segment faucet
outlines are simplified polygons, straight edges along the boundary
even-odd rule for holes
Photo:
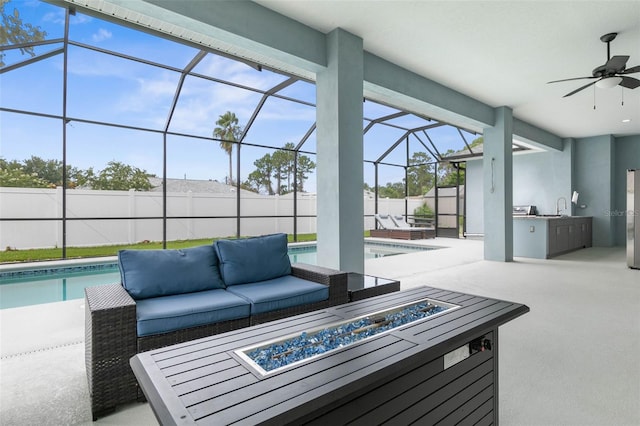
[[[564,206],[563,210],[566,210],[567,208],[567,202],[565,197],[559,197],[556,203],[556,214],[559,215],[560,215],[560,202],[561,200],[564,201]]]

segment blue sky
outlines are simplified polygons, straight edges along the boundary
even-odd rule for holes
[[[82,119],[108,122],[157,130],[164,130],[180,73],[72,46],[69,50],[67,116]],[[161,133],[143,132],[71,121],[67,127],[67,162],[75,167],[101,169],[112,159],[126,163],[162,176],[162,137]],[[241,124],[246,124],[261,97],[261,93],[187,76],[169,128],[170,131],[210,138],[218,116],[227,111],[235,112]],[[71,19],[70,32],[71,40],[181,69],[196,55],[196,49],[81,14]],[[62,96],[63,56],[59,55],[4,74],[0,77],[1,107],[62,115]],[[2,112],[0,157],[22,160],[34,155],[49,159],[61,159],[62,124],[58,120]],[[315,108],[270,97],[244,141],[276,148],[288,142],[298,143],[315,120]],[[168,139],[168,177],[224,180],[228,172],[228,158],[217,142],[170,135]],[[264,90],[286,80],[286,76],[265,70],[260,72],[240,62],[209,54],[195,68],[193,72]],[[64,9],[39,1],[13,1],[4,6],[9,14],[17,7],[23,20],[43,28],[51,39],[62,37],[64,28]],[[375,125],[365,136],[364,147],[365,159],[374,160],[402,135],[402,130]],[[448,127],[428,131],[439,146],[458,150],[464,147],[456,130]],[[315,102],[315,85],[299,81],[279,93],[311,102]],[[242,147],[242,181],[254,168],[252,162],[272,150],[254,147]],[[402,168],[382,167],[380,183],[400,181],[405,175]],[[365,117],[374,118],[396,110],[371,102],[364,102]],[[406,152],[403,145],[388,156],[386,161],[403,163]],[[424,121],[412,116],[393,120],[398,125],[422,125]],[[26,58],[11,50],[4,59],[7,65]],[[365,182],[373,185],[373,167],[365,165]],[[315,152],[315,133],[303,148]],[[56,44],[38,48],[38,54],[63,46]],[[316,179],[312,175],[304,189],[312,190]],[[466,135],[469,142],[475,137]]]

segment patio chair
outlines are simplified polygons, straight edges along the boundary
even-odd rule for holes
[[[390,217],[398,227],[398,229],[410,229],[414,231],[419,231],[421,234],[421,239],[435,238],[436,234],[435,227],[431,226],[432,227],[422,227],[412,226],[405,220],[404,216],[400,215],[395,215]]]
[[[392,219],[391,215],[385,214],[386,215],[380,214],[375,214],[375,218],[379,226],[383,229],[397,229],[398,227],[396,223]]]
[[[398,228],[403,228],[424,229],[433,229],[433,226],[429,227],[426,227],[412,226],[405,220],[404,216],[400,215],[393,215],[395,216],[391,216],[392,221],[395,223]]]
[[[373,237],[384,238],[403,239],[410,240],[428,238],[424,235],[423,230],[410,227],[410,226],[399,227],[394,221],[391,215],[376,214],[375,217],[377,222],[381,229],[374,229],[370,230],[370,236]]]

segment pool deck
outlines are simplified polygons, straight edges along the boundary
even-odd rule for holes
[[[366,260],[365,273],[401,280],[401,289],[425,285],[523,303],[532,311],[500,329],[500,420],[503,425],[605,425],[640,425],[640,365],[636,362],[640,349],[640,271],[626,268],[624,247],[585,249],[549,260],[517,258],[513,263],[483,261],[483,245],[482,241],[437,239],[420,242],[429,246],[440,246],[444,249]],[[0,425],[92,424],[84,363],[84,300],[71,301],[0,310]],[[135,403],[122,407],[94,423],[105,425],[153,425],[157,423],[147,403]]]

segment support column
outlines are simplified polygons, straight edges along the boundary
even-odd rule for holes
[[[512,110],[507,107],[500,107],[495,110],[496,116],[494,127],[484,129],[483,179],[484,237],[484,259],[490,260],[509,262],[513,260],[513,219],[512,214],[513,192],[513,160],[512,155],[513,121]]]
[[[363,141],[362,125],[363,115],[363,59],[364,55],[362,39],[338,28],[327,35],[327,68],[318,72],[316,84],[317,96],[317,197],[318,265],[342,270],[363,273],[364,267]]]
[[[575,171],[576,182],[575,186],[580,194],[579,204],[586,206],[578,212],[580,216],[593,216],[592,243],[594,247],[610,247],[615,245],[615,213],[616,209],[615,198],[615,137],[611,135],[604,135],[577,140],[576,144]]]

